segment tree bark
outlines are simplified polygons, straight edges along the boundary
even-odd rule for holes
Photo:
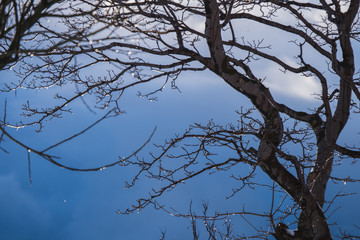
[[[326,185],[330,175],[332,162],[333,149],[329,149],[326,139],[319,142],[319,152],[313,175],[317,178],[312,182],[312,190],[305,186],[281,164],[279,162],[276,156],[276,148],[279,144],[283,136],[283,126],[279,111],[276,107],[276,103],[273,98],[270,92],[261,82],[256,79],[251,79],[238,72],[229,62],[222,43],[219,7],[216,0],[205,0],[206,20],[206,36],[212,61],[211,69],[235,89],[249,98],[262,115],[264,119],[265,125],[262,138],[258,150],[258,164],[269,177],[276,182],[301,206],[302,212],[299,224],[299,230],[298,235],[293,239],[306,239],[327,240],[332,239],[328,225],[321,207],[323,202]]]

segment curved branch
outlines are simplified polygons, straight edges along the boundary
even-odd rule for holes
[[[330,60],[333,60],[332,57],[331,53],[327,51],[318,45],[313,39],[313,38],[308,35],[304,32],[289,25],[284,25],[280,23],[269,20],[249,14],[250,13],[233,13],[235,14],[231,14],[230,18],[233,19],[250,19],[268,26],[272,27],[277,28],[286,32],[292,33],[296,35],[301,37],[316,50],[321,54],[326,57]]]
[[[114,110],[108,111],[108,113],[98,120],[96,122],[80,132],[45,149],[41,151],[35,149],[23,143],[15,138],[10,134],[0,125],[0,130],[4,135],[17,144],[27,150],[28,156],[32,152],[44,159],[57,166],[68,170],[82,172],[90,172],[103,170],[107,168],[112,167],[121,163],[135,156],[149,143],[156,131],[156,126],[153,130],[149,138],[145,141],[143,145],[141,146],[130,155],[112,163],[103,165],[99,167],[91,168],[78,168],[72,167],[62,164],[56,160],[54,160],[58,158],[56,157],[45,153],[45,152],[62,144],[84,133],[97,124],[103,120],[108,117],[108,115]]]
[[[335,146],[335,150],[344,155],[346,155],[353,158],[360,158],[360,151],[357,151],[346,148],[336,144]]]

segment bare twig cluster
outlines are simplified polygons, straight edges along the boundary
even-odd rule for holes
[[[19,81],[3,82],[2,89],[3,93],[22,90],[33,91],[44,91],[55,88],[54,101],[42,106],[35,106],[30,99],[22,106],[25,119],[14,123],[7,121],[5,113],[0,123],[1,141],[6,136],[20,145],[57,165],[64,167],[45,151],[72,139],[88,129],[42,151],[36,151],[11,136],[7,130],[8,126],[17,128],[36,125],[41,131],[48,120],[65,116],[71,111],[71,104],[80,99],[90,111],[112,109],[111,114],[118,115],[122,113],[120,102],[130,88],[139,88],[138,95],[152,101],[167,85],[176,90],[181,73],[211,71],[236,91],[249,99],[255,108],[240,111],[238,122],[223,126],[211,121],[206,125],[194,124],[186,131],[161,145],[146,158],[139,156],[141,147],[127,158],[110,165],[137,166],[139,171],[125,187],[132,187],[143,177],[159,180],[150,193],[120,213],[132,213],[151,205],[174,215],[191,219],[194,240],[199,238],[196,219],[202,219],[210,239],[243,239],[229,223],[220,231],[216,226],[216,221],[238,216],[254,229],[254,238],[299,239],[331,239],[336,235],[328,222],[334,201],[349,194],[341,191],[330,199],[326,199],[325,193],[329,182],[358,183],[357,176],[333,176],[334,168],[351,159],[355,165],[360,155],[360,146],[340,144],[339,138],[351,115],[359,113],[359,71],[354,50],[360,41],[359,0],[308,1],[272,0],[147,0],[123,1],[117,0],[95,1],[78,0],[74,1],[29,1],[22,5],[17,1],[3,1],[0,6],[1,28],[0,70],[12,68],[19,77]],[[233,198],[246,189],[264,188],[272,193],[267,213],[255,213],[244,209],[209,215],[207,204],[201,216],[190,209],[190,213],[180,213],[161,204],[158,199],[177,186],[201,175],[214,174],[223,172],[238,183],[228,198]],[[319,90],[314,93],[318,100],[316,109],[300,110],[288,103],[276,100],[269,84],[271,80],[261,68],[266,64],[278,69],[290,80],[296,77],[299,87],[306,78],[319,84]],[[246,219],[246,214],[266,219],[267,225],[260,228]],[[261,30],[254,37],[248,36],[244,29],[250,23]],[[262,185],[256,176],[260,172],[267,175],[270,183]],[[105,73],[86,74],[89,70],[97,67],[106,69]],[[272,41],[268,33],[280,34],[285,40]],[[342,230],[338,233],[345,239],[358,237]],[[70,92],[60,90],[66,86],[75,89]],[[85,98],[95,98],[90,105]],[[290,51],[282,51],[285,43]],[[295,226],[296,230],[290,230],[288,224]]]

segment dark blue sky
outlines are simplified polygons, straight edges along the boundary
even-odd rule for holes
[[[29,239],[85,239],[89,240],[102,239],[159,239],[161,230],[166,230],[168,239],[192,239],[191,229],[189,220],[173,217],[163,212],[156,211],[150,207],[137,214],[125,216],[116,214],[116,210],[128,207],[139,197],[144,196],[150,189],[150,182],[144,178],[134,189],[124,189],[124,181],[129,180],[135,172],[132,168],[113,167],[100,172],[86,173],[73,172],[59,168],[32,154],[31,159],[32,185],[29,180],[26,150],[7,140],[3,145],[11,154],[6,154],[0,150],[0,239],[24,240]],[[109,119],[78,138],[55,149],[52,153],[62,157],[61,161],[68,165],[78,167],[93,167],[116,160],[118,156],[129,155],[146,140],[156,125],[157,131],[151,142],[163,143],[164,139],[173,137],[177,133],[181,133],[193,122],[205,123],[211,119],[218,123],[235,122],[238,115],[234,112],[242,106],[250,106],[248,101],[214,75],[209,73],[192,74],[187,73],[177,82],[182,92],[168,88],[158,96],[160,100],[151,102],[135,96],[137,91],[129,92],[123,102],[123,108],[127,113],[115,119]],[[235,182],[231,180],[226,175],[216,174],[210,176],[206,175],[192,180],[160,200],[186,212],[191,200],[195,209],[200,211],[203,200],[209,202],[212,211],[216,209],[242,210],[243,205],[237,205],[245,199],[246,207],[250,209],[267,209],[269,192],[258,191],[253,193],[245,192],[226,202],[225,196],[229,195]],[[10,133],[35,149],[42,149],[82,129],[100,117],[103,112],[93,116],[80,101],[74,105],[75,114],[50,122],[41,134],[37,134],[31,129],[10,130]],[[17,118],[19,103],[28,98],[35,98],[40,102],[51,100],[51,97],[36,93],[32,95],[25,91],[20,90],[16,96],[0,94],[0,112],[2,116],[4,110],[3,105],[6,97],[8,102],[7,114],[9,120]],[[343,201],[342,208],[336,212],[331,220],[341,225],[359,224],[360,208],[355,207],[360,197],[355,196]],[[311,107],[313,103],[309,98],[302,98],[301,94],[288,100],[293,106],[305,109]],[[346,130],[344,137],[345,141],[360,144],[359,139],[352,129],[359,126],[353,122]],[[347,191],[359,191],[359,184],[348,184],[330,189],[329,195],[342,188]],[[249,226],[237,219],[234,223],[237,232],[246,232]],[[348,165],[338,173],[347,176],[352,172],[356,174],[357,170]],[[289,98],[289,93],[278,91],[275,96],[284,99]],[[0,72],[0,79],[12,77],[10,73]],[[144,157],[151,148],[150,144],[142,153]]]
[[[176,218],[149,208],[138,214],[127,216],[116,214],[116,210],[128,207],[138,198],[150,190],[145,180],[134,189],[124,190],[124,181],[131,178],[131,171],[117,167],[94,173],[81,173],[68,171],[57,167],[34,155],[31,155],[32,186],[29,182],[26,150],[18,147],[7,139],[5,145],[10,154],[0,153],[0,190],[2,194],[0,207],[2,212],[0,219],[1,223],[0,235],[1,239],[145,239],[158,239],[162,230],[166,230],[170,239],[182,239],[187,236],[191,237],[191,229],[187,229],[190,225],[187,220]],[[124,109],[127,113],[117,118],[105,121],[82,136],[56,149],[53,154],[61,156],[63,163],[78,167],[92,167],[116,160],[119,155],[128,155],[146,140],[156,125],[157,130],[152,142],[162,143],[165,138],[170,138],[176,133],[180,133],[193,122],[206,122],[211,118],[224,122],[236,116],[233,103],[241,99],[229,88],[225,87],[223,92],[218,91],[219,86],[224,87],[224,83],[207,74],[203,79],[187,79],[185,84],[179,83],[183,93],[169,89],[159,96],[159,101],[150,102],[135,96],[136,91],[130,93],[124,104]],[[52,121],[39,136],[29,129],[9,130],[13,134],[31,147],[41,149],[82,129],[97,119],[100,115],[93,116],[82,104],[78,103],[76,114],[65,119]],[[207,195],[199,197],[200,192],[189,184],[190,189],[177,191],[178,205],[184,207],[187,211],[190,201],[199,198],[195,204],[200,206],[203,201],[219,198],[221,187],[216,190],[216,184],[207,180],[202,183],[213,185],[207,188]],[[28,93],[19,91],[17,97],[7,96],[8,106],[7,116],[16,118],[15,105],[28,97]],[[46,96],[34,96],[42,101],[47,100]],[[13,77],[3,72],[2,77]],[[4,103],[5,95],[0,99]],[[1,112],[3,112],[3,104],[1,104]]]

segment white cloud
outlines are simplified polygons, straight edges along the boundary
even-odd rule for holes
[[[276,94],[284,95],[289,97],[306,100],[314,100],[315,98],[314,94],[317,93],[317,94],[321,92],[321,87],[314,77],[306,77],[302,75],[289,72],[284,73],[279,70],[278,66],[272,66],[264,71],[264,76],[266,76],[266,81],[263,83],[272,91]]]

